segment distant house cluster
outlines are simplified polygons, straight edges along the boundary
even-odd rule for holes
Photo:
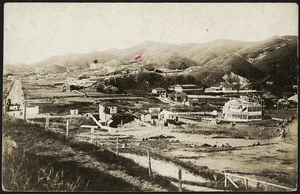
[[[233,83],[232,84],[228,83],[220,82],[222,83],[212,85],[211,87],[205,89],[204,93],[209,94],[209,93],[214,94],[229,94],[240,93],[238,94],[244,93],[248,93],[246,94],[253,93],[257,93],[257,91],[255,90],[250,89],[247,85],[242,87],[244,88],[242,90],[241,88],[241,84]]]
[[[172,100],[179,102],[187,100],[187,95],[198,95],[203,94],[204,87],[200,87],[194,84],[185,84],[181,85],[177,84],[178,85],[173,85],[168,88],[167,90],[163,88],[155,88],[152,90],[152,94]]]

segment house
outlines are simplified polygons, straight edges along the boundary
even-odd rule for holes
[[[96,59],[94,62],[90,64],[90,68],[91,70],[98,69],[102,67],[102,63],[98,63],[98,62]]]
[[[222,91],[231,91],[237,89],[238,89],[237,86],[237,84],[231,84],[223,83],[222,86]]]
[[[117,114],[117,106],[115,104],[108,102],[104,102],[106,103],[100,103],[99,106],[99,118],[101,122],[107,122],[111,120],[113,116]]]
[[[140,116],[140,120],[144,122],[151,122],[152,118],[152,115],[148,113],[144,114],[141,114]]]
[[[78,115],[78,109],[71,109],[70,112],[71,115]]]
[[[173,92],[167,95],[167,97],[169,100],[173,100],[177,102],[179,102],[186,101],[187,99],[187,95],[186,93],[178,92],[173,91]]]
[[[279,99],[277,102],[277,109],[286,109],[290,107],[290,100],[289,102],[287,98],[287,100],[285,99]]]
[[[200,87],[194,84],[185,84],[183,85],[177,85],[174,87],[174,91],[178,93],[185,93],[189,95],[198,95],[203,93],[204,88],[202,87]]]
[[[158,121],[163,121],[163,125],[165,126],[169,126],[170,123],[174,125],[174,122],[178,125],[185,123],[193,124],[198,122],[204,118],[214,118],[216,117],[218,113],[215,110],[211,112],[197,112],[185,109],[174,109],[170,110],[164,110],[158,114]]]
[[[23,111],[19,110],[15,110],[11,111],[8,111],[7,114],[16,118],[22,118],[23,116]]]
[[[168,90],[170,91],[174,91],[176,86],[178,85],[172,85],[170,86],[169,86]]]
[[[298,101],[298,94],[296,94],[287,99],[288,101],[295,102],[297,103]]]
[[[30,116],[39,114],[39,106],[26,106],[26,116]]]
[[[184,104],[184,105],[192,107],[198,105],[200,105],[200,103],[199,99],[188,99]]]
[[[212,87],[206,89],[205,92],[222,92],[231,91],[237,89],[238,89],[237,86],[237,84],[230,84],[221,82],[220,84],[215,84],[211,86]]]
[[[226,94],[243,93],[254,93],[258,92],[256,90],[246,89],[250,86],[240,86],[242,85],[235,83],[237,84],[230,84],[221,82],[220,84],[215,84],[210,87],[205,89],[204,93],[212,93],[216,94],[221,93]],[[239,89],[242,88],[244,89]]]
[[[267,92],[263,94],[264,104],[265,105],[267,109],[272,109],[277,107],[277,97],[270,92]]]
[[[165,121],[166,122],[169,120],[174,120],[178,119],[176,115],[177,114],[171,111],[165,110],[164,110],[160,112],[158,116],[158,119],[161,120]]]
[[[166,97],[166,89],[162,88],[156,88],[152,89],[152,94],[155,94],[161,97]]]
[[[296,94],[287,99],[291,108],[296,108],[298,104],[298,94]]]
[[[242,122],[255,121],[262,120],[262,112],[263,106],[260,104],[255,102],[251,102],[246,98],[239,98],[241,99],[237,99],[231,100],[226,103],[225,104],[223,108],[223,114],[224,120],[231,121]]]
[[[161,111],[163,109],[159,108],[149,108],[148,112],[151,114],[155,114],[158,115]]]

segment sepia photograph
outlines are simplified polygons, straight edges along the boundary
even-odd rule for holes
[[[2,190],[12,192],[229,192],[289,192],[298,190],[298,35],[299,9],[296,3],[140,3],[32,3],[4,2],[3,25],[2,133]]]

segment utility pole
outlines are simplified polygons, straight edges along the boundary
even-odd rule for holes
[[[67,119],[66,128],[66,137],[69,138],[69,119]]]
[[[149,169],[149,176],[151,179],[152,175],[151,162],[150,151],[149,147],[147,150],[148,161]]]
[[[26,108],[27,106],[25,102],[24,103],[24,119],[26,122]]]
[[[226,189],[227,185],[227,175],[225,171],[224,174],[224,178],[225,176],[224,181],[224,186]]]

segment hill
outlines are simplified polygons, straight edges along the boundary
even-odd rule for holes
[[[163,43],[152,41],[146,41],[132,47],[121,49],[112,49],[101,52],[95,51],[90,53],[78,54],[71,54],[60,56],[55,56],[35,64],[29,67],[39,67],[44,69],[48,72],[60,73],[59,72],[83,70],[88,69],[90,63],[96,60],[104,65],[102,69],[108,72],[120,71],[122,69],[135,70],[141,67],[147,67],[147,69],[158,69],[162,68],[175,69],[187,69],[187,75],[193,76],[200,82],[208,86],[218,82],[222,81],[225,74],[232,73],[245,78],[252,82],[260,81],[267,77],[271,80],[279,87],[296,84],[297,76],[297,36],[274,36],[266,40],[255,42],[248,42],[229,40],[217,40],[204,43],[189,43],[179,44]],[[138,60],[133,59],[138,55],[143,56]]]
[[[181,53],[181,55],[186,57],[192,59],[202,65],[215,58],[221,56],[231,53],[232,53],[244,47],[250,43],[240,41],[226,40],[217,40],[209,42],[203,44],[199,44],[195,45],[189,49],[186,50]]]
[[[274,47],[266,52],[265,50],[266,56],[261,59],[254,62],[253,65],[266,73],[271,75],[271,79],[272,79],[275,85],[283,87],[284,86],[288,85],[297,84],[297,68],[298,64],[297,55],[297,39],[288,39],[284,41],[279,45],[276,45],[276,47],[272,46]]]
[[[219,82],[223,81],[223,76],[232,72],[238,75],[248,79],[250,81],[254,81],[260,79],[261,79],[265,76],[264,72],[263,72],[256,67],[251,64],[246,60],[240,56],[234,53],[233,54],[229,54],[221,56],[211,60],[205,64],[205,65],[198,69],[191,72],[190,74],[194,76],[198,79],[205,84],[209,86]]]
[[[170,59],[166,61],[164,66],[167,68],[172,70],[177,69],[186,69],[192,66],[198,66],[199,64],[197,62],[186,57],[184,57],[177,55],[173,55]]]
[[[57,65],[62,66],[63,66],[70,71],[74,71],[78,70],[87,69],[92,62],[98,59],[98,63],[104,63],[108,61],[113,60],[116,56],[103,52],[94,51],[94,52],[79,54],[70,54],[59,56],[54,56],[47,59],[43,61],[33,64],[32,66],[43,68],[46,66],[48,67],[46,72],[52,72],[56,70]],[[52,66],[53,68],[50,67]]]

